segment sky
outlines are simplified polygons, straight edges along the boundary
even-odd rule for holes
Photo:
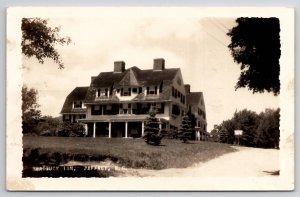
[[[224,120],[230,119],[236,110],[246,109],[261,112],[268,108],[278,108],[280,99],[271,93],[260,93],[254,94],[245,88],[236,90],[234,88],[240,73],[240,66],[234,62],[227,46],[230,42],[230,38],[226,34],[228,30],[236,25],[235,18],[206,18],[177,16],[167,17],[127,17],[118,16],[112,17],[49,18],[49,26],[60,26],[60,36],[70,36],[72,44],[57,47],[65,66],[65,69],[58,69],[58,65],[54,63],[51,59],[47,59],[42,65],[34,58],[23,57],[23,80],[26,85],[38,90],[38,100],[43,115],[58,116],[67,95],[77,86],[90,86],[91,76],[96,76],[101,72],[112,71],[114,61],[125,61],[127,68],[134,66],[144,69],[153,69],[153,58],[165,58],[165,68],[181,68],[184,84],[191,84],[191,91],[203,92],[207,115],[208,131],[212,130],[214,124],[219,124]]]

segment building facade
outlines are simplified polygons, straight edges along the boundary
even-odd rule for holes
[[[109,137],[141,137],[144,133],[144,122],[148,115],[150,108],[155,108],[157,112],[156,117],[160,120],[160,129],[173,130],[179,130],[183,115],[189,110],[195,109],[194,104],[201,109],[201,115],[197,116],[197,124],[200,121],[199,125],[204,125],[203,127],[206,131],[206,121],[203,95],[197,104],[189,102],[194,95],[193,92],[187,92],[182,76],[180,68],[165,68],[165,63],[164,59],[154,59],[153,69],[142,70],[137,67],[132,67],[125,70],[125,62],[122,61],[114,62],[114,70],[111,72],[102,72],[97,76],[92,76],[90,86],[88,87],[76,87],[67,97],[62,108],[61,113],[63,117],[63,121],[80,122],[84,123],[87,135],[94,137],[98,136]]]

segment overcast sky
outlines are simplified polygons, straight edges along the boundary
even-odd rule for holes
[[[184,84],[191,84],[191,91],[203,91],[207,114],[208,132],[212,129],[214,124],[218,124],[232,117],[235,110],[249,109],[258,112],[263,111],[267,108],[278,108],[279,98],[270,93],[254,94],[246,89],[239,89],[235,91],[234,87],[240,74],[240,66],[235,63],[227,46],[230,42],[230,38],[226,34],[235,24],[235,18],[202,18],[178,16],[174,17],[118,17],[86,18],[50,18],[49,23],[54,26],[61,26],[61,35],[70,37],[73,41],[69,46],[57,46],[65,65],[65,69],[59,70],[57,65],[50,59],[41,65],[33,58],[23,58],[24,70],[23,75],[24,83],[38,90],[42,114],[47,115],[58,116],[67,95],[77,86],[89,86],[91,77],[97,75],[101,72],[113,70],[113,62],[121,60],[126,61],[126,68],[136,66],[142,69],[152,69],[154,58],[165,58],[166,68],[181,68]]]

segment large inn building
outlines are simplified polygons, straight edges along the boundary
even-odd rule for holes
[[[88,136],[96,137],[101,136],[110,137],[141,137],[144,133],[144,122],[148,115],[149,109],[154,106],[157,110],[157,117],[160,121],[160,128],[168,130],[179,130],[183,115],[190,110],[195,115],[196,119],[197,132],[196,137],[200,133],[206,133],[206,125],[207,127],[205,106],[202,92],[190,92],[190,85],[184,84],[180,68],[165,68],[165,63],[164,59],[154,59],[153,69],[142,70],[137,67],[133,67],[126,69],[123,61],[114,62],[114,70],[111,72],[102,72],[97,76],[92,76],[90,86],[88,87],[76,87],[67,97],[62,108],[61,113],[64,121],[81,122],[85,124],[86,132]]]

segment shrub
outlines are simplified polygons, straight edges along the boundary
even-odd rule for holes
[[[68,137],[77,137],[77,136],[81,137],[85,136],[85,131],[84,124],[80,123],[64,122],[62,122],[58,127],[57,136]]]

